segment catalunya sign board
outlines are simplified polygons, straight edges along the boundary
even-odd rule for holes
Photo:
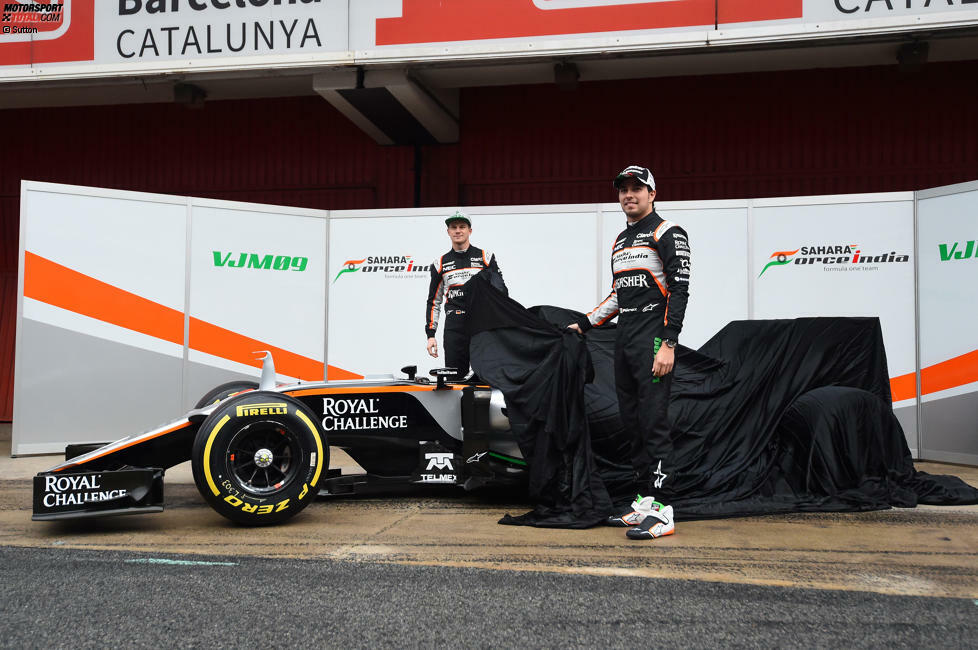
[[[87,77],[215,70],[440,61],[676,49],[751,42],[800,41],[820,38],[978,25],[978,0],[573,0],[362,0],[84,0],[54,0],[38,2],[0,0],[0,80]]]

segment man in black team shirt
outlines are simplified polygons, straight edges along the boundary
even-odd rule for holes
[[[433,358],[438,356],[437,341],[435,337],[438,324],[440,307],[444,300],[446,313],[444,334],[445,360],[446,366],[457,369],[459,379],[464,378],[469,371],[469,339],[465,332],[465,292],[462,285],[486,267],[500,274],[495,257],[492,253],[471,245],[469,241],[472,230],[470,219],[458,211],[446,220],[447,231],[452,243],[452,249],[434,261],[431,268],[431,277],[426,306],[426,319],[427,351]]]
[[[649,169],[630,165],[616,177],[614,183],[626,220],[626,228],[616,238],[611,255],[613,282],[610,295],[591,312],[569,327],[582,333],[619,315],[616,335],[615,364],[616,387],[622,423],[633,436],[631,457],[637,483],[647,496],[639,496],[629,505],[624,504],[608,520],[608,525],[630,527],[626,534],[631,539],[648,539],[672,534],[675,528],[672,507],[656,501],[652,494],[669,494],[672,450],[668,406],[675,351],[687,303],[690,274],[690,250],[687,234],[682,228],[658,215],[654,209],[655,181]]]

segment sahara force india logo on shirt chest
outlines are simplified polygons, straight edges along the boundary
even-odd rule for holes
[[[758,277],[762,277],[769,268],[789,265],[796,266],[819,267],[824,271],[877,271],[883,265],[909,262],[910,256],[896,251],[882,252],[864,252],[858,244],[834,244],[830,245],[803,246],[794,250],[783,250],[773,252]]]

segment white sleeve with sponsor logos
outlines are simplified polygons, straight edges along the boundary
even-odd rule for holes
[[[618,314],[618,298],[617,293],[613,288],[609,295],[593,310],[586,315],[592,326],[599,326],[604,324]]]
[[[425,330],[428,337],[434,337],[437,330],[440,312],[446,289],[441,272],[441,258],[436,258],[431,266],[429,289],[426,304],[426,321]]]

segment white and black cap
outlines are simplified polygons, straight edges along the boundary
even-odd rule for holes
[[[617,190],[625,180],[630,178],[634,179],[648,187],[650,191],[655,191],[655,181],[651,171],[647,168],[635,165],[627,167],[618,174],[614,181],[614,186]]]
[[[467,224],[471,229],[472,223],[469,217],[468,217],[459,210],[457,210],[454,214],[445,219],[446,225],[450,226],[454,222],[463,222]]]

